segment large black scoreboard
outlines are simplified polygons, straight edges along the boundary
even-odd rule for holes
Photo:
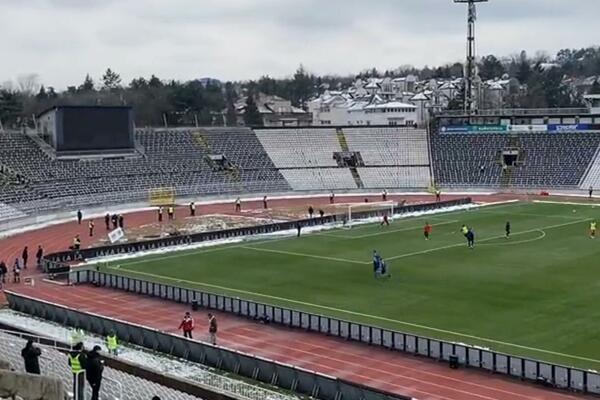
[[[117,106],[60,106],[46,111],[40,115],[38,120],[41,127],[41,134],[45,136],[57,151],[97,151],[134,149],[134,122],[133,111],[131,107]]]

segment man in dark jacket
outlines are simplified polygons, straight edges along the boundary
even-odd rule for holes
[[[41,262],[43,255],[43,249],[41,245],[39,245],[36,254],[37,266],[39,267],[41,266]]]
[[[100,389],[103,371],[104,366],[102,361],[98,352],[101,349],[100,346],[94,346],[93,350],[87,354],[86,373],[86,377],[89,384],[92,389],[92,400],[98,400],[99,398]]]
[[[21,353],[23,360],[24,358],[25,371],[30,374],[40,374],[39,358],[41,355],[41,350],[33,345],[33,341],[29,339],[26,345],[22,350]]]
[[[22,252],[23,268],[26,269],[27,269],[28,258],[29,256],[28,250],[28,246],[25,246]]]
[[[107,213],[104,218],[105,226],[107,231],[110,230],[110,215],[111,214]]]

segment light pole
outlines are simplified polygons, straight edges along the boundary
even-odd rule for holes
[[[476,74],[476,62],[475,57],[476,53],[475,42],[475,23],[477,18],[476,9],[476,4],[479,3],[486,2],[489,0],[454,0],[454,3],[463,3],[468,5],[467,32],[467,56],[464,75],[465,79],[464,112],[470,116],[476,108],[476,97],[474,87],[474,82]]]

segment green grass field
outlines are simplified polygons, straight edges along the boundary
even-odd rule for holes
[[[200,287],[211,291],[319,313],[437,338],[484,346],[497,350],[585,368],[600,369],[600,238],[592,241],[588,236],[589,221],[600,216],[600,209],[592,206],[538,203],[512,203],[473,210],[438,214],[433,216],[396,220],[388,227],[369,225],[304,235],[300,238],[275,239],[222,246],[116,262],[108,267],[113,272],[191,287]],[[373,276],[371,255],[376,248],[388,263],[393,278],[377,280]],[[458,231],[462,223],[472,226],[476,235],[476,248],[469,251],[465,239]],[[422,228],[426,220],[433,224],[432,240],[424,241]],[[513,234],[510,239],[503,238],[506,220],[511,221]]]

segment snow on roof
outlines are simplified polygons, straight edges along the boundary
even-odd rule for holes
[[[377,104],[372,104],[368,106],[365,107],[365,109],[373,109],[394,108],[407,108],[416,109],[417,107],[411,104],[404,103],[395,101],[397,102],[392,102]]]
[[[370,89],[377,89],[379,86],[379,84],[373,81],[369,82],[365,87],[365,88]]]
[[[429,97],[424,93],[422,92],[415,95],[411,98],[411,101],[425,101],[429,100]]]

